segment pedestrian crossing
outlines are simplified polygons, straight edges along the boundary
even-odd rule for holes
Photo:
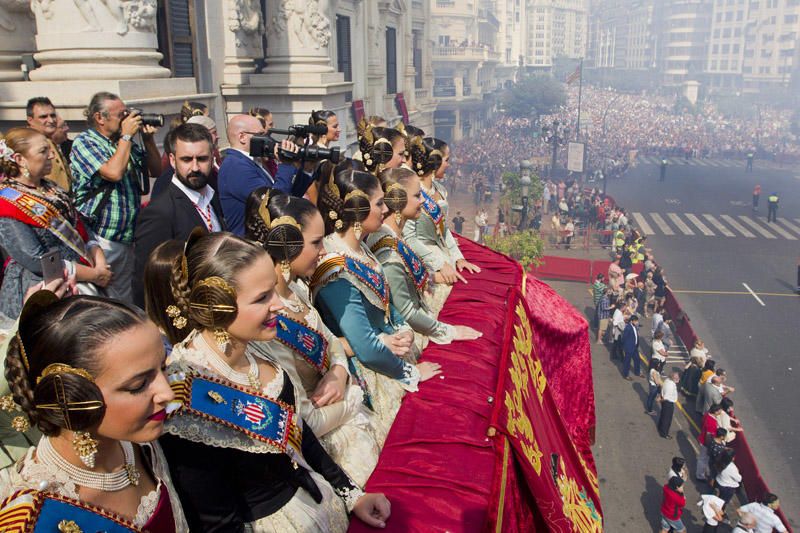
[[[765,217],[755,217],[747,215],[714,215],[706,213],[677,213],[631,212],[633,223],[643,235],[654,235],[704,237],[744,238],[751,239],[762,238],[770,240],[785,240],[796,241],[800,240],[800,218],[789,219],[785,218],[778,218],[776,222],[767,222]]]
[[[745,160],[729,159],[718,159],[696,158],[686,159],[682,157],[667,157],[666,159],[668,166],[692,166],[714,168],[738,168],[744,170],[746,166]],[[643,156],[639,155],[636,159],[639,164],[661,166],[662,158],[657,156]],[[773,161],[761,160],[756,160],[754,164],[756,168],[766,168],[777,169],[786,168],[786,165],[781,165]]]

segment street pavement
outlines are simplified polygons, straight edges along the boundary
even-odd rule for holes
[[[713,357],[728,371],[737,417],[741,419],[767,485],[781,497],[783,508],[795,528],[800,521],[800,413],[800,364],[797,338],[800,331],[800,296],[794,295],[800,246],[800,169],[762,168],[756,163],[754,173],[744,173],[744,164],[726,165],[670,164],[665,182],[658,182],[659,167],[644,160],[621,179],[608,181],[608,191],[631,215],[631,222],[648,234],[647,246],[652,248],[698,335],[704,339]],[[775,191],[780,195],[779,223],[766,223],[766,198]],[[751,211],[752,189],[758,183],[763,187],[759,213]]]

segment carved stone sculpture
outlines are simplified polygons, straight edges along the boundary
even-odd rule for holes
[[[259,0],[229,0],[230,4],[229,29],[235,34],[237,47],[254,46],[258,44],[258,39],[264,30]]]

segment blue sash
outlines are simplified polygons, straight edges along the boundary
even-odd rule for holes
[[[350,272],[376,294],[384,304],[387,309],[389,304],[390,296],[388,285],[383,274],[364,263],[349,256],[344,256],[345,262],[345,268]]]
[[[396,248],[406,267],[407,271],[411,276],[417,289],[420,293],[424,291],[429,279],[429,274],[419,257],[403,240],[398,238],[396,241]]]
[[[423,212],[432,220],[437,229],[438,233],[442,236],[444,235],[444,217],[442,209],[434,199],[423,190],[421,190],[422,198],[423,198],[422,207]]]
[[[101,509],[72,499],[40,491],[23,490],[15,493],[5,500],[3,508],[0,512],[0,531],[7,533],[53,533],[57,532],[74,533],[104,532],[109,533],[141,533],[140,529],[124,519]]]
[[[285,403],[258,393],[250,392],[239,386],[221,379],[196,375],[189,375],[183,380],[174,381],[171,386],[181,406],[168,416],[194,415],[243,433],[250,437],[275,447],[285,453],[290,446],[299,453],[303,433],[297,424],[293,408]]]
[[[323,334],[308,326],[283,315],[278,315],[277,340],[302,356],[304,360],[321,374],[325,373],[329,366],[328,350],[328,343]]]

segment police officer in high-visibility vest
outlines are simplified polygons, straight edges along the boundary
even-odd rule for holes
[[[613,242],[613,246],[612,251],[616,252],[618,251],[621,253],[625,243],[625,232],[621,229],[617,229],[614,233]]]
[[[777,193],[773,192],[768,198],[768,222],[777,222],[777,214],[779,202],[779,197]]]
[[[753,165],[754,155],[752,151],[747,153],[746,172],[753,172]]]
[[[659,181],[665,181],[666,175],[667,165],[667,161],[665,158],[661,160],[660,169],[660,176]]]

